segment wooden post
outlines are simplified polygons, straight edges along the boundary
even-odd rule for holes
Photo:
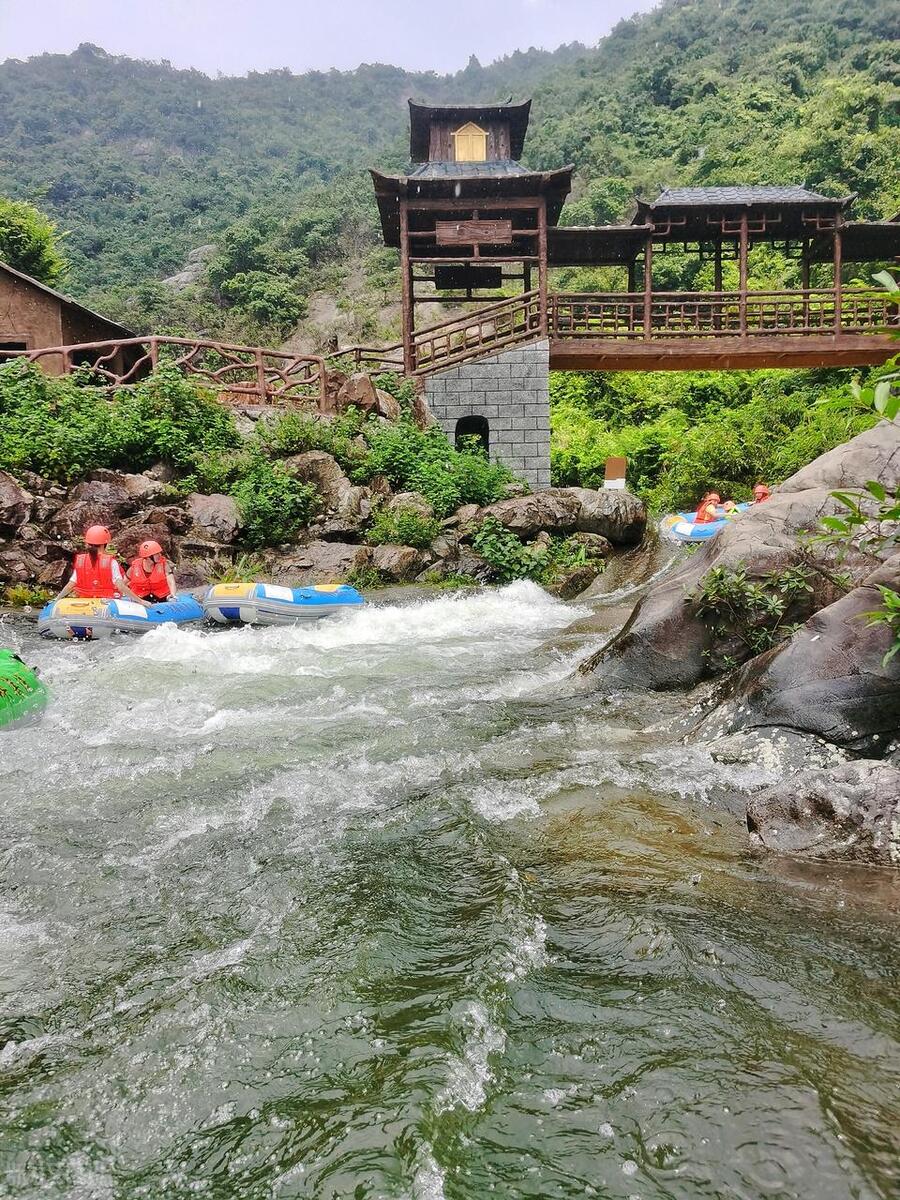
[[[718,294],[713,304],[713,327],[717,330],[721,328],[722,308],[723,303],[721,296],[723,289],[722,246],[721,237],[715,241],[714,252],[714,291]]]
[[[740,335],[743,337],[747,336],[747,298],[749,234],[748,229],[749,221],[746,209],[741,216],[739,252],[739,321]]]
[[[836,223],[834,234],[834,331],[836,335],[840,335],[842,328],[842,281],[841,277],[842,267],[842,232],[840,225]]]
[[[808,239],[804,239],[801,255],[801,286],[803,293],[802,308],[804,328],[808,329],[810,322],[810,299],[809,295],[810,281],[810,269],[809,252],[810,244]]]
[[[150,354],[151,370],[155,370],[158,364],[159,357],[158,354],[158,340],[156,336],[151,336],[150,341]]]
[[[547,283],[547,235],[546,198],[541,196],[538,212],[539,232],[538,244],[539,264],[539,289],[540,331],[545,337],[548,332]]]
[[[257,382],[257,391],[259,395],[259,404],[265,405],[267,397],[266,375],[265,371],[264,352],[260,347],[255,350],[255,359]]]
[[[627,291],[628,295],[627,308],[627,327],[629,332],[633,332],[635,323],[634,301],[633,297],[637,289],[636,274],[636,259],[631,259],[627,265]]]
[[[643,278],[643,341],[650,341],[652,333],[652,264],[653,250],[652,235],[647,237],[645,246]]]
[[[404,367],[407,374],[412,374],[415,370],[413,339],[414,325],[414,306],[412,296],[412,272],[409,252],[408,203],[404,198],[400,203],[401,280],[402,288],[402,328]]]

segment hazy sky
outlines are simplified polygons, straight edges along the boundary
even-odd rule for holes
[[[151,59],[168,59],[177,67],[196,67],[209,73],[242,74],[248,70],[353,68],[361,62],[384,62],[412,69],[456,70],[464,66],[473,52],[484,64],[509,52],[534,46],[550,49],[574,40],[594,45],[621,17],[651,8],[655,0],[314,0],[47,0],[0,0],[0,58],[24,58],[44,52],[69,52],[81,42],[92,42],[112,53]]]

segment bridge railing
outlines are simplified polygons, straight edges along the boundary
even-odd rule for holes
[[[390,371],[404,373],[403,345],[402,341],[383,347],[375,347],[360,345],[349,346],[332,352],[324,357],[325,364],[333,365],[341,365],[348,363],[358,370]]]
[[[532,290],[428,327],[415,330],[410,341],[411,373],[423,374],[467,361],[538,336],[545,328],[539,290]]]
[[[642,293],[555,293],[549,297],[549,329],[554,338],[630,339],[651,340],[670,338],[796,334],[847,334],[873,332],[900,326],[900,309],[890,295],[864,289],[842,289],[838,306],[834,289],[806,289],[791,291],[723,292],[696,293],[678,292],[652,294],[649,299]]]
[[[19,352],[16,356],[36,362],[56,373],[67,373],[78,367],[88,367],[92,378],[115,387],[133,384],[161,363],[166,363],[199,380],[217,393],[219,401],[232,404],[269,405],[315,400],[317,404],[322,395],[324,371],[322,357],[194,339],[149,336],[141,338],[96,342]]]

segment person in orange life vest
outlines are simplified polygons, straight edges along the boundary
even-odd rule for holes
[[[116,599],[125,596],[136,602],[144,603],[128,585],[120,565],[114,556],[107,551],[112,536],[105,526],[95,525],[87,529],[84,536],[86,550],[75,555],[73,572],[65,586],[55,599],[59,600],[74,592],[78,598],[93,598]]]
[[[771,493],[767,486],[762,483],[757,483],[753,488],[753,503],[760,503],[770,498]]]
[[[160,603],[173,599],[177,595],[175,581],[170,565],[164,555],[162,548],[158,542],[151,540],[140,543],[138,554],[129,567],[127,577],[131,588],[137,595],[151,603]]]
[[[705,495],[698,506],[695,518],[695,523],[710,523],[716,521],[721,520],[721,514],[717,511],[717,507],[721,502],[721,496],[716,492],[710,492]]]

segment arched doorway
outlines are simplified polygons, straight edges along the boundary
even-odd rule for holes
[[[475,437],[486,455],[489,451],[489,425],[487,419],[482,416],[474,415],[465,417],[457,421],[455,428],[455,444],[457,449],[463,449],[466,440]]]

